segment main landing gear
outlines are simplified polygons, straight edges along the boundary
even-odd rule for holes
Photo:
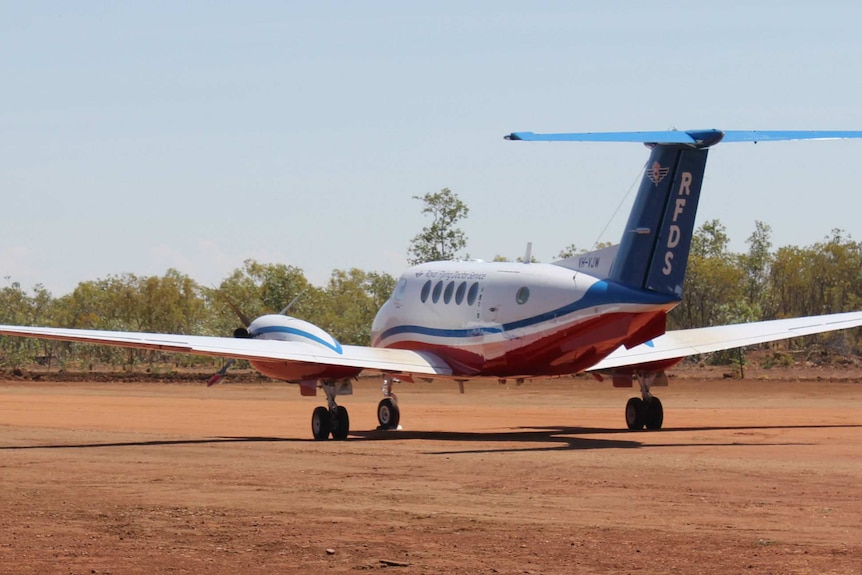
[[[628,429],[633,430],[640,430],[645,428],[649,430],[656,430],[661,429],[663,422],[663,408],[660,400],[649,392],[652,385],[667,385],[667,376],[663,371],[656,374],[638,374],[638,379],[643,397],[633,397],[628,400],[625,410],[625,416]]]
[[[342,440],[347,438],[350,424],[348,412],[345,407],[336,404],[336,395],[352,395],[352,380],[340,380],[338,381],[320,381],[317,386],[325,392],[327,400],[327,406],[318,406],[313,410],[311,425],[314,439],[320,441],[328,439]],[[384,375],[382,390],[384,397],[379,403],[377,409],[377,416],[379,424],[378,430],[389,430],[400,429],[400,412],[396,395],[392,391],[392,384],[400,380],[388,374]]]
[[[312,430],[315,441],[326,440],[331,435],[334,440],[342,440],[347,438],[349,431],[349,415],[345,407],[337,405],[335,399],[336,395],[347,395],[352,394],[352,383],[348,381],[340,381],[338,382],[321,382],[320,386],[326,394],[328,407],[319,406],[314,409],[312,417]]]
[[[384,373],[382,391],[385,397],[378,403],[377,414],[379,424],[378,429],[383,430],[399,429],[400,415],[400,410],[398,406],[397,397],[392,391],[392,383],[400,381],[390,375]]]

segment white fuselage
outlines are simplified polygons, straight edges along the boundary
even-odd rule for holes
[[[636,345],[664,332],[664,314],[677,303],[676,299],[626,287],[582,272],[551,264],[467,261],[463,262],[437,262],[419,265],[402,274],[393,295],[379,311],[373,323],[372,346],[431,351],[446,360],[459,375],[478,375],[509,376],[572,373],[585,369],[621,345]]]

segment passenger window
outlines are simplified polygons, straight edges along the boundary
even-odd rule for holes
[[[461,282],[459,285],[455,294],[455,302],[458,306],[463,302],[466,291],[466,286],[467,286],[466,282]]]
[[[449,304],[452,298],[454,290],[455,282],[451,280],[447,285],[445,289],[443,297],[444,303]]]
[[[479,284],[475,281],[470,287],[467,298],[468,305],[472,306],[475,302],[477,298],[479,290]]]
[[[443,281],[438,281],[435,285],[433,289],[432,296],[432,303],[436,303],[439,301],[442,290],[443,285]]]
[[[518,304],[522,304],[526,303],[529,298],[530,293],[529,288],[525,286],[520,288],[519,289],[516,294],[516,300]]]
[[[421,291],[420,298],[422,303],[425,303],[427,300],[431,290],[432,282],[431,280],[427,280],[423,286]]]

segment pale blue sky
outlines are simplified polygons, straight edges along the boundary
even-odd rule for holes
[[[81,281],[127,272],[160,275],[173,266],[205,284],[217,282],[248,258],[300,266],[311,280],[322,285],[333,269],[356,267],[398,274],[405,268],[409,240],[427,223],[414,196],[450,187],[471,207],[465,224],[471,257],[518,256],[532,240],[535,255],[547,262],[568,243],[587,248],[597,240],[618,241],[630,201],[601,238],[597,237],[639,173],[648,151],[636,144],[519,143],[501,139],[508,132],[692,129],[862,129],[862,8],[858,2],[308,2],[0,2],[0,214],[0,282],[6,275],[28,287],[40,282],[60,296]],[[771,224],[775,245],[814,243],[838,226],[862,240],[862,141],[720,145],[712,150],[697,222],[720,218],[740,252],[757,219]]]

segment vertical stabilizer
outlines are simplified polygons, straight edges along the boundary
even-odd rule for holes
[[[641,184],[620,243],[620,247],[610,272],[610,279],[628,286],[680,297],[691,243],[695,218],[707,157],[708,149],[674,144],[658,144],[653,147]]]

